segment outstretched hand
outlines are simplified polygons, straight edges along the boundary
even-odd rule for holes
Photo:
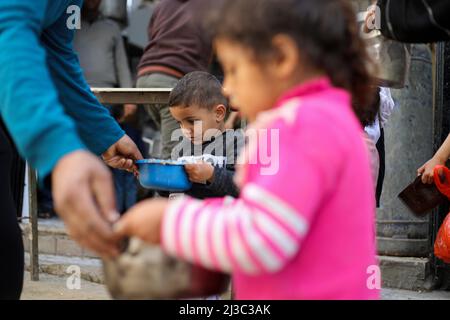
[[[126,170],[130,172],[137,172],[137,168],[134,161],[143,159],[142,155],[135,143],[126,135],[125,135],[110,147],[107,151],[102,154],[103,159],[106,164],[113,168]]]

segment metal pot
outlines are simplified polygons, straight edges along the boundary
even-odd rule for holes
[[[383,36],[379,30],[373,30],[369,33],[367,33],[362,30],[365,22],[366,12],[358,13],[358,21],[361,27],[361,36],[366,42],[369,55],[375,63],[375,69],[370,71],[372,71],[380,86],[398,89],[404,88],[408,78],[410,66],[411,64],[410,45],[389,39]]]
[[[139,171],[139,179],[140,183],[144,188],[156,190],[175,192],[183,192],[192,188],[192,183],[189,179],[185,171],[184,166],[187,162],[183,161],[162,160],[156,159],[145,159],[136,161]]]
[[[118,258],[103,261],[105,281],[111,295],[114,299],[172,299],[205,297],[225,292],[229,285],[229,275],[212,271],[196,266],[186,262],[177,260],[165,254],[159,246],[148,245],[136,238],[131,238],[124,247],[124,251]]]

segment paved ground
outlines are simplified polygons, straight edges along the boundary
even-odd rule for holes
[[[68,277],[62,276],[52,275],[45,273],[40,273],[40,279],[36,282],[30,280],[30,272],[25,272],[24,286],[21,299],[24,300],[110,300],[111,298],[108,293],[106,287],[102,284],[95,283],[82,279],[81,278],[80,289],[76,289],[72,290],[68,289],[67,284]],[[229,299],[229,293],[225,293],[222,297],[222,299]]]
[[[22,300],[109,300],[110,298],[105,287],[102,285],[81,279],[81,288],[72,290],[67,288],[67,277],[58,276],[41,273],[39,282],[34,282],[30,281],[30,274],[26,271],[25,278],[24,288],[22,296]],[[383,300],[450,300],[450,292],[439,291],[429,292],[416,292],[404,290],[390,289],[383,289],[382,294]]]
[[[30,274],[26,271],[23,291],[21,299],[25,300],[109,300],[110,298],[105,287],[102,285],[94,283],[81,279],[80,285],[80,289],[71,290],[67,288],[67,277],[63,277],[51,275],[44,273],[40,273],[40,281],[36,282],[30,281]]]
[[[442,291],[422,292],[418,292],[405,290],[391,289],[383,289],[382,294],[382,299],[385,300],[450,300],[450,291]]]

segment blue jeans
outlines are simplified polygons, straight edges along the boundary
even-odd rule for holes
[[[117,210],[122,214],[130,208],[136,203],[137,199],[137,181],[133,174],[123,170],[111,169],[113,176],[115,189]]]

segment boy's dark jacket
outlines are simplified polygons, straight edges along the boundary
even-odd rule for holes
[[[201,145],[195,146],[190,140],[183,138],[180,144],[175,147],[172,154],[172,158],[185,159],[201,159],[214,165],[214,178],[212,183],[202,184],[194,183],[192,188],[186,194],[199,199],[215,197],[231,196],[236,197],[239,195],[239,191],[233,180],[235,166],[239,153],[244,145],[244,135],[241,130],[226,130],[220,135]]]

